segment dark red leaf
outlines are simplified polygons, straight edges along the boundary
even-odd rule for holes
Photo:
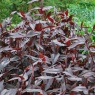
[[[38,31],[42,31],[42,25],[43,24],[39,23],[35,25],[35,30]]]
[[[66,16],[68,16],[68,10],[65,11]]]
[[[71,14],[67,20],[68,21],[72,21],[73,14],[72,16]]]
[[[54,23],[54,19],[50,17],[48,17],[49,20],[53,23]]]
[[[68,22],[68,20],[67,19],[63,19],[62,22]]]
[[[40,52],[39,55],[43,62],[47,61],[46,60],[46,59],[43,53]]]
[[[39,92],[37,94],[38,95],[44,95]]]
[[[55,27],[56,26],[45,26],[47,27],[43,27],[43,29],[50,28],[51,29]]]
[[[46,12],[42,10],[43,7],[40,7],[41,9],[38,9],[39,13],[41,14],[45,14]]]
[[[20,11],[20,14],[24,17],[25,17],[25,13],[22,11]]]
[[[69,95],[75,95],[73,92]]]
[[[0,27],[2,27],[2,24],[0,24]]]
[[[74,25],[74,22],[71,21],[70,23],[69,21],[70,25]]]
[[[67,46],[70,46],[71,42],[69,38],[65,43]]]
[[[48,18],[51,16],[51,12],[50,11],[47,15],[47,19]]]
[[[13,50],[21,50],[21,48],[13,48]]]
[[[41,85],[41,89],[44,89],[45,88],[45,84],[43,82]]]

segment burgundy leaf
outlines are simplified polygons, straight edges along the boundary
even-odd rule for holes
[[[40,51],[39,55],[43,62],[47,61],[46,60],[45,55],[43,55]]]
[[[72,16],[71,14],[67,20],[68,21],[72,21],[73,14]]]
[[[52,17],[48,17],[49,21],[53,23],[54,23],[54,19]]]
[[[47,18],[51,16],[51,12],[50,12],[47,14]]]
[[[66,16],[68,16],[68,10],[65,11]]]
[[[42,31],[42,25],[43,24],[39,23],[35,25],[35,30],[38,31]]]

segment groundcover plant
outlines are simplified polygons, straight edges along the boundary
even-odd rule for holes
[[[29,12],[25,13],[21,11],[19,12],[15,12],[17,11],[12,12],[9,18],[5,19],[0,25],[0,95],[94,95],[95,93],[95,45],[92,41],[91,36],[95,34],[94,33],[95,26],[93,26],[92,32],[87,32],[88,27],[84,26],[83,22],[79,27],[72,19],[73,15],[68,15],[68,10],[64,12],[58,12],[56,8],[51,6],[38,6],[39,7],[32,8]],[[22,21],[17,25],[15,27],[11,27],[11,23],[12,17],[14,14],[18,14],[22,19]],[[33,0],[27,3],[28,4],[35,2],[41,2],[41,5],[43,4],[43,0]],[[54,13],[49,12],[50,8],[54,10]],[[79,31],[84,31],[84,34],[83,34]],[[31,17],[31,13],[32,11],[33,15]]]

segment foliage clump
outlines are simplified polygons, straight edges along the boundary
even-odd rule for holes
[[[94,25],[93,28],[91,32],[87,32],[88,27],[84,26],[83,22],[79,27],[73,20],[72,21],[73,15],[68,15],[68,9],[64,12],[58,12],[56,8],[51,6],[37,6],[39,7],[32,8],[29,12],[25,13],[21,11],[19,12],[15,11],[11,13],[11,17],[8,18],[4,20],[0,26],[0,95],[54,95],[88,95],[92,94],[94,95],[95,91],[94,92],[95,86],[95,44],[93,43],[92,42],[91,35],[94,35],[94,31],[95,27]],[[12,17],[15,14],[19,15],[22,19],[20,23],[13,27],[11,23]],[[28,4],[35,2],[39,2],[40,1],[42,5],[43,4],[43,0],[31,0],[33,1],[28,2]],[[49,11],[52,7],[54,10],[54,14]],[[33,12],[35,16],[31,16],[31,12]]]

